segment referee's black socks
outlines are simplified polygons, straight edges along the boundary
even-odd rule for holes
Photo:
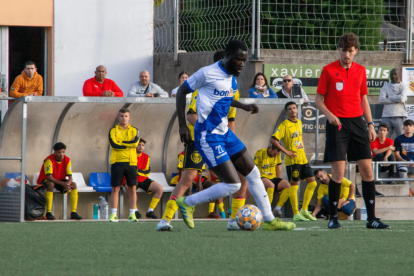
[[[374,181],[362,181],[362,189],[363,197],[364,199],[367,212],[367,220],[370,221],[374,219],[375,219],[375,185]]]
[[[338,183],[332,180],[332,177],[329,182],[328,190],[329,194],[329,199],[330,217],[331,219],[335,217],[337,217],[337,213],[338,203],[340,195],[341,189],[341,183]]]

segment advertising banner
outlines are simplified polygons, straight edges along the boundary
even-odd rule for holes
[[[408,86],[408,96],[414,96],[414,68],[412,67],[403,67],[402,70],[402,81],[407,88]]]
[[[306,94],[316,94],[318,82],[323,67],[322,65],[280,64],[264,64],[264,74],[265,74],[269,84],[275,92],[279,91],[282,87],[282,81],[284,76],[291,75],[295,83],[300,83]],[[391,66],[366,66],[367,84],[369,95],[379,95],[381,88],[389,82],[389,73],[395,67]],[[413,88],[414,90],[414,83]]]

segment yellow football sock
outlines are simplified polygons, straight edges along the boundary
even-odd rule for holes
[[[236,217],[237,212],[241,207],[245,205],[246,198],[240,198],[234,199],[233,197],[232,201],[231,210],[232,208],[231,217],[233,219],[237,218]]]
[[[154,210],[155,209],[157,205],[160,200],[160,199],[153,197],[150,203],[149,208]]]
[[[315,189],[317,185],[317,182],[315,181],[308,183],[304,193],[304,196],[302,208],[304,210],[308,210],[308,207],[313,195]]]
[[[73,189],[75,190],[71,190],[70,194],[71,208],[71,212],[76,212],[77,208],[78,198],[78,193],[77,189]]]
[[[294,215],[299,214],[298,205],[298,198],[297,193],[299,186],[300,185],[292,185],[290,188],[289,194],[289,198],[291,203],[292,209]]]
[[[274,193],[274,188],[267,188],[267,193],[269,198],[270,204],[272,204]]]
[[[289,190],[291,189],[284,189],[281,194],[279,198],[279,200],[277,204],[278,207],[283,207],[283,206],[289,198]]]
[[[210,202],[209,205],[209,211],[207,212],[211,213],[214,212],[215,206],[215,202]]]
[[[177,205],[175,200],[169,200],[166,205],[166,209],[162,218],[162,219],[166,220],[171,221],[171,220],[178,208],[178,205]]]
[[[217,203],[218,209],[219,207],[220,212],[224,212],[224,203],[222,202],[218,204]]]
[[[46,209],[49,214],[52,210],[53,198],[53,192],[46,191]]]

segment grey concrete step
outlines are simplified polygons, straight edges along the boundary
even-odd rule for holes
[[[375,185],[377,191],[387,197],[404,197],[409,196],[409,186],[405,185],[393,184],[395,185]]]
[[[414,220],[414,209],[406,208],[389,209],[387,208],[377,208],[376,211],[376,216],[379,217],[384,220]],[[392,224],[390,224],[391,226],[392,228]]]
[[[383,209],[381,208],[390,209],[411,208],[413,208],[412,209],[414,213],[414,197],[376,197],[375,201],[376,209]],[[365,207],[364,201],[363,198],[356,198],[356,204],[357,208]]]

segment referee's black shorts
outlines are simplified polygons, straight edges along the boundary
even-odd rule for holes
[[[356,161],[364,159],[372,159],[368,132],[366,123],[361,116],[360,117],[350,118],[339,118],[342,125],[341,129],[337,126],[331,125],[327,120],[326,125],[326,137],[324,157],[324,162],[345,161],[347,156],[348,161]]]

